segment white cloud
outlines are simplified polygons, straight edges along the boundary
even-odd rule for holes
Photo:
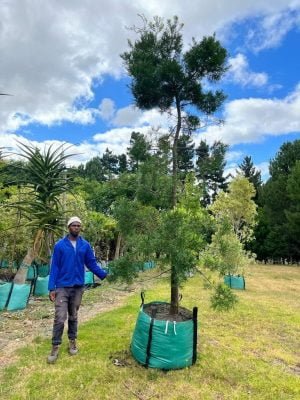
[[[255,168],[261,172],[261,177],[263,181],[265,181],[270,177],[269,170],[269,162],[265,161],[267,162],[258,163],[260,164],[255,165]]]
[[[207,128],[201,138],[205,138],[210,143],[216,140],[221,140],[229,145],[240,143],[253,143],[262,141],[265,136],[275,136],[287,134],[300,131],[300,121],[299,117],[300,101],[300,84],[296,87],[295,91],[283,99],[270,99],[254,98],[235,100],[226,104],[224,114],[225,124],[221,126],[211,126]]]
[[[291,2],[290,7],[286,9],[267,15],[259,21],[254,29],[249,30],[247,41],[247,46],[251,48],[256,53],[263,50],[276,47],[281,43],[283,39],[286,35],[291,29],[299,27],[300,19],[300,10],[296,8],[299,7],[299,3],[298,1],[294,2]]]
[[[133,126],[137,124],[137,122],[141,117],[142,113],[139,109],[131,105],[120,109],[116,112],[115,118],[111,121],[114,126]]]
[[[109,98],[104,98],[101,102],[99,106],[99,113],[100,117],[104,120],[111,120],[113,117],[115,113],[115,104],[113,100]]]
[[[226,162],[230,162],[237,161],[241,160],[244,154],[242,151],[228,151],[225,156]]]
[[[229,59],[229,63],[230,67],[228,75],[228,78],[239,84],[243,86],[256,86],[258,87],[266,85],[268,81],[268,75],[263,72],[257,73],[253,72],[249,69],[249,65],[245,55],[239,53],[234,57]]]

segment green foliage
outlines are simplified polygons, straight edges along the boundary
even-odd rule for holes
[[[228,220],[235,234],[237,235],[238,239],[244,243],[251,239],[256,220],[255,218],[257,213],[255,203],[252,199],[255,194],[255,190],[252,184],[248,180],[246,177],[238,176],[229,183],[228,192],[221,191],[216,198],[216,201],[209,207],[218,221]]]
[[[291,260],[300,260],[298,234],[298,224],[299,202],[297,193],[299,185],[299,173],[300,145],[300,139],[293,142],[288,142],[283,144],[274,158],[270,163],[270,172],[271,176],[262,188],[260,196],[260,204],[263,209],[262,214],[265,217],[259,221],[256,231],[260,233],[260,247],[265,250],[259,257],[265,259],[269,258],[277,260],[284,258]]]
[[[270,172],[271,178],[275,180],[281,175],[287,176],[289,175],[297,160],[299,160],[300,150],[300,140],[296,140],[293,142],[287,142],[282,145],[279,150],[275,157],[270,162]]]
[[[180,180],[184,181],[187,174],[193,170],[194,147],[195,145],[190,135],[184,134],[178,138],[178,143],[177,147],[178,151],[178,168]]]
[[[142,269],[144,261],[134,261],[129,253],[124,256],[118,259],[114,260],[109,263],[109,274],[107,279],[111,282],[121,281],[126,282],[129,284],[132,283]]]
[[[214,36],[204,37],[202,41],[198,42],[194,40],[189,50],[182,53],[183,43],[181,30],[183,26],[176,16],[171,20],[167,20],[165,24],[162,19],[158,17],[149,22],[144,18],[144,27],[139,30],[139,39],[133,43],[129,41],[130,51],[121,54],[129,74],[132,78],[131,89],[137,105],[140,109],[149,109],[157,107],[164,111],[168,110],[175,102],[180,108],[182,103],[192,104],[199,110],[207,114],[213,113],[221,104],[226,96],[220,91],[209,91],[205,92],[200,81],[205,78],[213,82],[218,81],[226,70],[225,64],[227,53]],[[195,119],[187,119],[186,124],[190,122],[194,125]]]
[[[94,244],[101,239],[102,240],[106,240],[113,239],[116,234],[116,222],[113,218],[101,213],[94,211],[87,211],[86,223],[84,225],[84,236],[90,243]]]
[[[253,163],[251,157],[247,156],[246,155],[242,162],[239,166],[238,172],[249,180],[253,185],[256,191],[255,199],[256,203],[258,199],[258,193],[260,188],[262,184],[261,176],[261,172],[255,168]]]
[[[146,136],[138,132],[133,131],[131,135],[130,144],[129,148],[128,149],[129,162],[133,171],[135,171],[141,163],[146,161],[149,158],[150,154],[151,144],[149,140],[147,140]]]
[[[212,296],[211,297],[211,306],[214,310],[223,311],[227,311],[233,308],[237,303],[237,297],[230,288],[226,285],[222,283],[220,283],[216,288]]]
[[[12,203],[16,203],[25,199],[27,193],[21,194],[20,189],[15,186],[9,186],[11,187],[0,189],[0,205],[1,209],[0,232],[0,240],[1,244],[0,249],[0,259],[5,259],[12,265],[14,261],[20,263],[26,252],[28,244],[28,238],[32,236],[32,231],[26,224],[26,220],[20,210],[9,206]]]
[[[125,267],[131,259],[131,265],[139,261],[143,261],[157,258],[161,265],[169,268],[172,266],[176,271],[176,278],[178,284],[186,280],[189,272],[195,268],[198,262],[199,256],[199,252],[204,249],[211,231],[211,219],[207,211],[201,207],[199,200],[199,190],[193,183],[192,175],[187,181],[176,208],[171,210],[159,211],[153,207],[149,206],[143,205],[137,201],[131,202],[125,199],[121,200],[115,208],[114,214],[118,222],[118,227],[124,239],[125,244],[124,248],[126,261],[116,261],[117,265],[121,262]],[[129,275],[122,272],[121,279]],[[113,273],[118,274],[118,269]]]
[[[122,198],[135,199],[138,182],[138,178],[136,174],[130,173],[123,173],[118,178],[103,182],[92,181],[79,179],[78,181],[78,188],[82,193],[89,209],[107,214],[112,214],[113,204],[117,199]]]
[[[168,173],[168,167],[165,160],[156,155],[152,155],[139,168],[137,173],[138,181],[136,196],[137,200],[146,205],[150,205],[158,209],[167,209],[171,207],[172,201],[172,182],[171,177]]]
[[[287,195],[290,201],[289,209],[285,210],[287,221],[287,225],[289,233],[290,243],[290,248],[292,253],[295,258],[300,259],[300,161],[298,160],[289,175],[287,183]]]
[[[18,209],[22,214],[23,218],[27,220],[26,225],[30,227],[35,238],[38,231],[43,233],[39,236],[44,238],[39,246],[45,256],[50,254],[51,248],[54,242],[54,235],[60,235],[62,227],[65,221],[63,196],[66,192],[70,191],[73,185],[73,178],[68,172],[65,162],[71,155],[66,153],[63,145],[54,150],[51,146],[42,152],[37,148],[31,145],[27,145],[20,143],[19,146],[21,151],[20,154],[26,161],[23,166],[24,172],[24,180],[18,183],[25,187],[26,195],[14,202],[6,205]],[[27,243],[33,242],[33,237],[29,237]]]
[[[196,175],[203,193],[202,200],[203,205],[208,205],[212,203],[220,190],[224,190],[227,188],[226,177],[224,177],[224,171],[226,163],[225,157],[228,146],[219,141],[215,142],[210,147],[205,141],[201,141],[195,152],[197,156],[196,163]]]
[[[119,231],[120,231],[125,243],[124,251],[129,252],[133,262],[138,261],[142,256],[147,259],[155,250],[153,244],[153,237],[157,228],[160,224],[160,213],[153,207],[144,205],[137,201],[129,201],[125,198],[120,200],[115,204],[114,215],[118,223],[117,224]]]
[[[206,267],[212,270],[218,271],[220,275],[233,274],[231,275],[239,273],[243,275],[245,266],[251,261],[250,256],[245,251],[242,244],[239,240],[237,236],[233,231],[229,221],[222,220],[222,222],[217,224],[217,230],[212,236],[211,242],[205,251],[201,255],[201,263]]]

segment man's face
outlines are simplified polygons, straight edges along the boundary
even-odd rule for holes
[[[81,224],[79,222],[75,222],[70,225],[69,226],[69,232],[71,236],[76,237],[79,235],[81,227]]]

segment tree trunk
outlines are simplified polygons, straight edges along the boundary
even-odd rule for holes
[[[178,141],[181,129],[182,121],[180,102],[178,98],[176,98],[177,122],[176,130],[173,143],[172,152],[173,163],[172,166],[172,205],[175,209],[177,202],[177,186],[178,152],[178,148],[177,150]],[[179,302],[179,289],[178,285],[177,272],[175,267],[171,265],[171,301],[170,314],[178,314]]]
[[[121,243],[122,238],[120,233],[119,232],[117,239],[116,248],[114,258],[115,260],[119,259],[120,255]]]
[[[170,313],[171,315],[178,314],[179,302],[179,289],[177,281],[177,274],[175,269],[172,265],[171,272],[171,300]]]
[[[14,283],[20,284],[24,284],[26,280],[28,269],[34,260],[39,254],[42,245],[42,241],[44,236],[44,232],[42,230],[38,230],[32,247],[28,249],[27,253],[22,261],[20,266],[14,278]]]
[[[176,99],[177,119],[177,123],[176,130],[173,143],[172,152],[172,159],[173,163],[172,164],[172,204],[173,208],[175,208],[177,201],[177,184],[178,154],[178,150],[177,148],[179,136],[180,134],[182,121],[180,104],[179,99]]]

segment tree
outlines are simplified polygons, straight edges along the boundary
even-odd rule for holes
[[[258,194],[262,184],[261,176],[261,172],[255,168],[255,167],[251,158],[251,156],[245,156],[241,164],[238,165],[239,169],[236,171],[248,179],[253,185],[256,191],[256,194],[254,199],[257,203],[258,198]]]
[[[169,209],[171,205],[172,187],[171,177],[168,173],[168,166],[166,160],[156,155],[152,155],[139,168],[137,172],[138,181],[136,195],[137,200],[146,205],[151,205],[158,209]]]
[[[151,143],[147,140],[146,136],[138,132],[133,131],[131,135],[130,144],[129,148],[128,149],[128,154],[131,166],[132,171],[136,171],[141,162],[142,162],[146,161],[150,154],[149,152],[151,148]]]
[[[271,259],[281,261],[282,258],[290,260],[294,259],[299,260],[299,253],[297,245],[297,241],[295,242],[292,214],[296,212],[295,197],[294,189],[289,181],[296,184],[297,180],[294,174],[298,175],[296,164],[300,157],[300,139],[293,142],[287,142],[282,145],[276,155],[270,162],[270,177],[266,183],[262,186],[260,199],[263,210],[263,222],[260,221],[256,229],[265,234],[265,237],[261,236],[262,248],[265,249],[265,255]],[[262,223],[267,224],[268,230],[261,226]]]
[[[113,179],[109,181],[99,182],[94,180],[78,179],[77,182],[77,188],[81,191],[90,210],[100,212],[108,215],[112,214],[113,205],[116,200],[122,197],[132,199],[136,197],[138,182],[138,176],[134,173],[122,173],[117,179]]]
[[[227,177],[224,177],[224,171],[226,163],[225,157],[228,146],[219,141],[214,142],[212,146],[209,146],[205,141],[201,141],[196,151],[197,158],[196,161],[196,175],[203,193],[202,202],[205,206],[211,204],[220,190],[224,190],[227,186],[226,181]]]
[[[119,162],[118,156],[115,155],[107,148],[103,154],[101,158],[101,161],[106,179],[111,179],[118,174],[118,160]]]
[[[91,180],[95,180],[99,182],[106,181],[105,170],[101,157],[97,156],[95,157],[94,157],[86,163],[84,170],[84,174],[85,178],[87,178]]]
[[[291,252],[294,258],[298,260],[300,259],[300,160],[298,160],[289,175],[287,183],[287,194],[290,200],[290,207],[285,212],[287,220],[287,226],[289,234],[290,242],[290,246]]]
[[[24,165],[26,179],[24,180],[23,185],[29,189],[28,198],[10,205],[21,210],[24,217],[27,221],[27,226],[31,229],[33,236],[28,238],[29,247],[15,278],[15,283],[24,283],[26,278],[27,268],[31,265],[32,261],[43,253],[46,258],[50,256],[55,237],[55,234],[59,235],[65,222],[63,195],[72,188],[73,178],[69,175],[65,162],[71,155],[67,154],[63,146],[53,149],[51,146],[43,152],[33,146],[20,143],[21,155],[27,162]]]
[[[228,186],[228,192],[220,192],[217,196],[215,201],[209,208],[215,217],[215,222],[216,228],[210,244],[201,255],[202,264],[208,268],[217,270],[221,275],[230,274],[243,273],[243,268],[251,261],[251,256],[245,251],[244,246],[252,237],[253,229],[256,222],[256,205],[252,198],[254,197],[255,191],[253,184],[249,182],[247,178],[238,175]]]
[[[241,176],[237,176],[229,183],[227,192],[222,191],[218,194],[214,203],[210,207],[210,209],[215,216],[218,222],[225,221],[225,225],[229,223],[238,239],[243,243],[247,243],[252,237],[253,233],[253,229],[256,223],[256,210],[257,206],[253,200],[255,194],[255,190],[253,184],[249,182],[247,178]]]
[[[212,84],[220,80],[226,69],[225,65],[227,53],[214,36],[205,37],[198,43],[194,38],[188,51],[183,52],[183,39],[181,31],[183,26],[176,17],[164,23],[160,17],[154,17],[153,21],[149,22],[143,17],[144,26],[140,29],[136,29],[139,38],[133,43],[129,41],[129,51],[121,54],[129,75],[132,79],[131,89],[136,105],[143,110],[148,110],[156,107],[162,112],[168,112],[171,116],[175,111],[175,125],[170,127],[170,134],[172,138],[172,201],[175,216],[178,191],[178,143],[180,135],[184,132],[190,132],[201,126],[200,115],[212,115],[221,105],[225,98],[222,91],[205,90],[201,82],[205,79]],[[178,313],[178,300],[179,266],[174,264],[171,268],[171,313]],[[197,111],[193,114],[188,113],[192,106]],[[177,227],[176,220],[173,228]]]
[[[1,209],[0,232],[0,240],[1,244],[0,253],[0,259],[4,259],[8,261],[10,265],[19,264],[24,256],[28,243],[28,238],[31,234],[31,230],[26,225],[26,221],[20,209],[8,206],[13,203],[23,202],[28,196],[28,192],[21,193],[20,188],[11,185],[0,189],[0,205]]]
[[[192,139],[189,135],[185,134],[182,134],[178,139],[178,166],[179,176],[181,181],[184,181],[188,173],[192,171],[194,166],[193,162],[194,154],[195,150],[194,149],[195,145]]]
[[[126,154],[120,154],[122,155],[118,155],[118,173],[120,174],[126,172],[128,170],[128,166]]]
[[[300,157],[300,140],[296,140],[293,142],[287,142],[282,145],[279,150],[275,157],[270,162],[269,170],[270,174],[273,179],[277,179],[277,177],[281,175],[288,176],[293,168],[296,162]]]

